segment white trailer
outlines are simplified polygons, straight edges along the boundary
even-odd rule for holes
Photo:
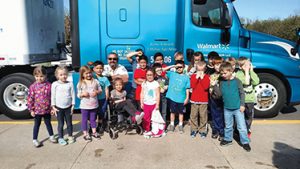
[[[62,60],[66,59],[66,55],[62,54],[60,46],[63,44],[64,38],[64,5],[62,0],[1,0],[0,3],[0,112],[1,112],[12,118],[25,118],[29,116],[27,109],[27,93],[29,85],[34,81],[32,74],[33,64]]]

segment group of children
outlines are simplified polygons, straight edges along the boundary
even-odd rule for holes
[[[124,84],[122,78],[117,78],[111,83],[107,77],[102,75],[104,67],[103,63],[99,61],[95,61],[92,66],[82,66],[79,71],[80,77],[77,86],[77,95],[80,100],[80,106],[82,117],[82,121],[81,125],[83,133],[84,140],[91,141],[92,137],[99,140],[103,121],[107,119],[105,112],[109,99],[113,104],[115,109],[122,112],[126,112],[131,118],[133,123],[142,124],[143,129],[146,136],[153,134],[154,127],[150,124],[159,111],[162,116],[162,123],[166,122],[167,107],[170,107],[170,123],[167,128],[167,131],[175,131],[175,116],[179,114],[179,122],[178,129],[180,133],[184,132],[183,124],[186,111],[186,105],[191,104],[190,120],[191,130],[191,137],[194,138],[199,132],[200,138],[205,138],[207,135],[208,108],[210,110],[212,121],[212,138],[217,139],[219,137],[220,145],[224,146],[232,144],[234,124],[236,126],[240,136],[240,141],[243,147],[246,151],[250,151],[249,138],[250,138],[255,99],[254,92],[254,86],[259,83],[259,79],[254,71],[250,61],[244,57],[240,57],[237,62],[239,68],[235,67],[237,61],[233,58],[228,58],[226,62],[215,52],[208,53],[208,65],[204,60],[204,55],[200,52],[195,52],[191,60],[190,65],[185,65],[183,55],[180,51],[174,54],[175,64],[169,67],[162,62],[164,58],[162,53],[156,53],[154,56],[154,64],[148,67],[148,60],[141,50],[127,54],[127,59],[132,64],[134,72],[133,79],[133,100],[127,99],[127,93],[124,88]],[[40,147],[40,142],[37,141],[38,130],[43,116],[50,136],[50,141],[56,142],[51,125],[51,115],[56,114],[58,121],[58,131],[59,135],[58,142],[62,145],[73,143],[75,138],[72,135],[72,115],[74,106],[75,94],[72,83],[67,80],[68,70],[64,67],[58,67],[55,72],[57,80],[52,85],[46,81],[46,71],[41,67],[36,67],[33,74],[37,81],[30,86],[28,98],[28,108],[35,119],[33,142],[36,147]],[[68,139],[63,139],[63,129],[64,121],[67,122]],[[92,131],[90,135],[88,131],[88,120]],[[113,82],[113,90],[109,90],[111,84]]]

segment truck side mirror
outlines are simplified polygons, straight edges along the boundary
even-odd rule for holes
[[[187,49],[186,52],[187,59],[190,63],[192,58],[193,57],[194,51],[193,49],[192,49]]]
[[[202,5],[206,4],[207,0],[194,0],[194,4],[197,5]]]
[[[298,52],[298,51],[300,44],[300,29],[299,27],[296,31],[296,35],[298,36],[298,41],[297,39],[296,46],[295,47],[291,49],[291,53],[294,57]]]
[[[221,16],[221,29],[222,27],[221,36],[221,42],[224,44],[229,44],[230,42],[230,33],[229,29],[231,28],[231,22],[229,18],[230,18],[229,16],[229,12],[227,7],[225,3],[222,3],[223,7],[222,10],[223,8]]]

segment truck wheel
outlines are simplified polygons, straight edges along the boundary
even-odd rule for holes
[[[255,92],[257,100],[257,102],[254,107],[255,109],[255,117],[273,117],[277,116],[280,110],[282,109],[286,102],[287,98],[286,90],[284,85],[282,81],[274,75],[266,73],[260,73],[262,74],[258,74],[258,75],[260,79],[260,84],[255,87]]]
[[[24,73],[16,73],[9,75],[1,79],[0,86],[0,111],[7,116],[14,119],[20,119],[29,118],[30,114],[28,110],[27,109],[27,99],[29,87],[34,81],[34,77],[31,75]]]

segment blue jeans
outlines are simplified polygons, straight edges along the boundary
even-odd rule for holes
[[[58,125],[57,130],[58,128],[58,132],[59,138],[63,138],[64,121],[66,121],[67,126],[68,136],[72,136],[73,131],[72,118],[71,111],[71,107],[63,109],[61,109],[63,108],[55,107],[59,110],[57,114]]]
[[[244,116],[244,113],[240,112],[240,110],[238,109],[232,110],[224,108],[224,113],[225,125],[224,134],[225,132],[224,140],[228,141],[232,141],[233,137],[233,118],[235,115],[235,123],[236,121],[238,132],[239,130],[240,142],[243,144],[249,144],[249,140],[247,134],[247,129]]]

